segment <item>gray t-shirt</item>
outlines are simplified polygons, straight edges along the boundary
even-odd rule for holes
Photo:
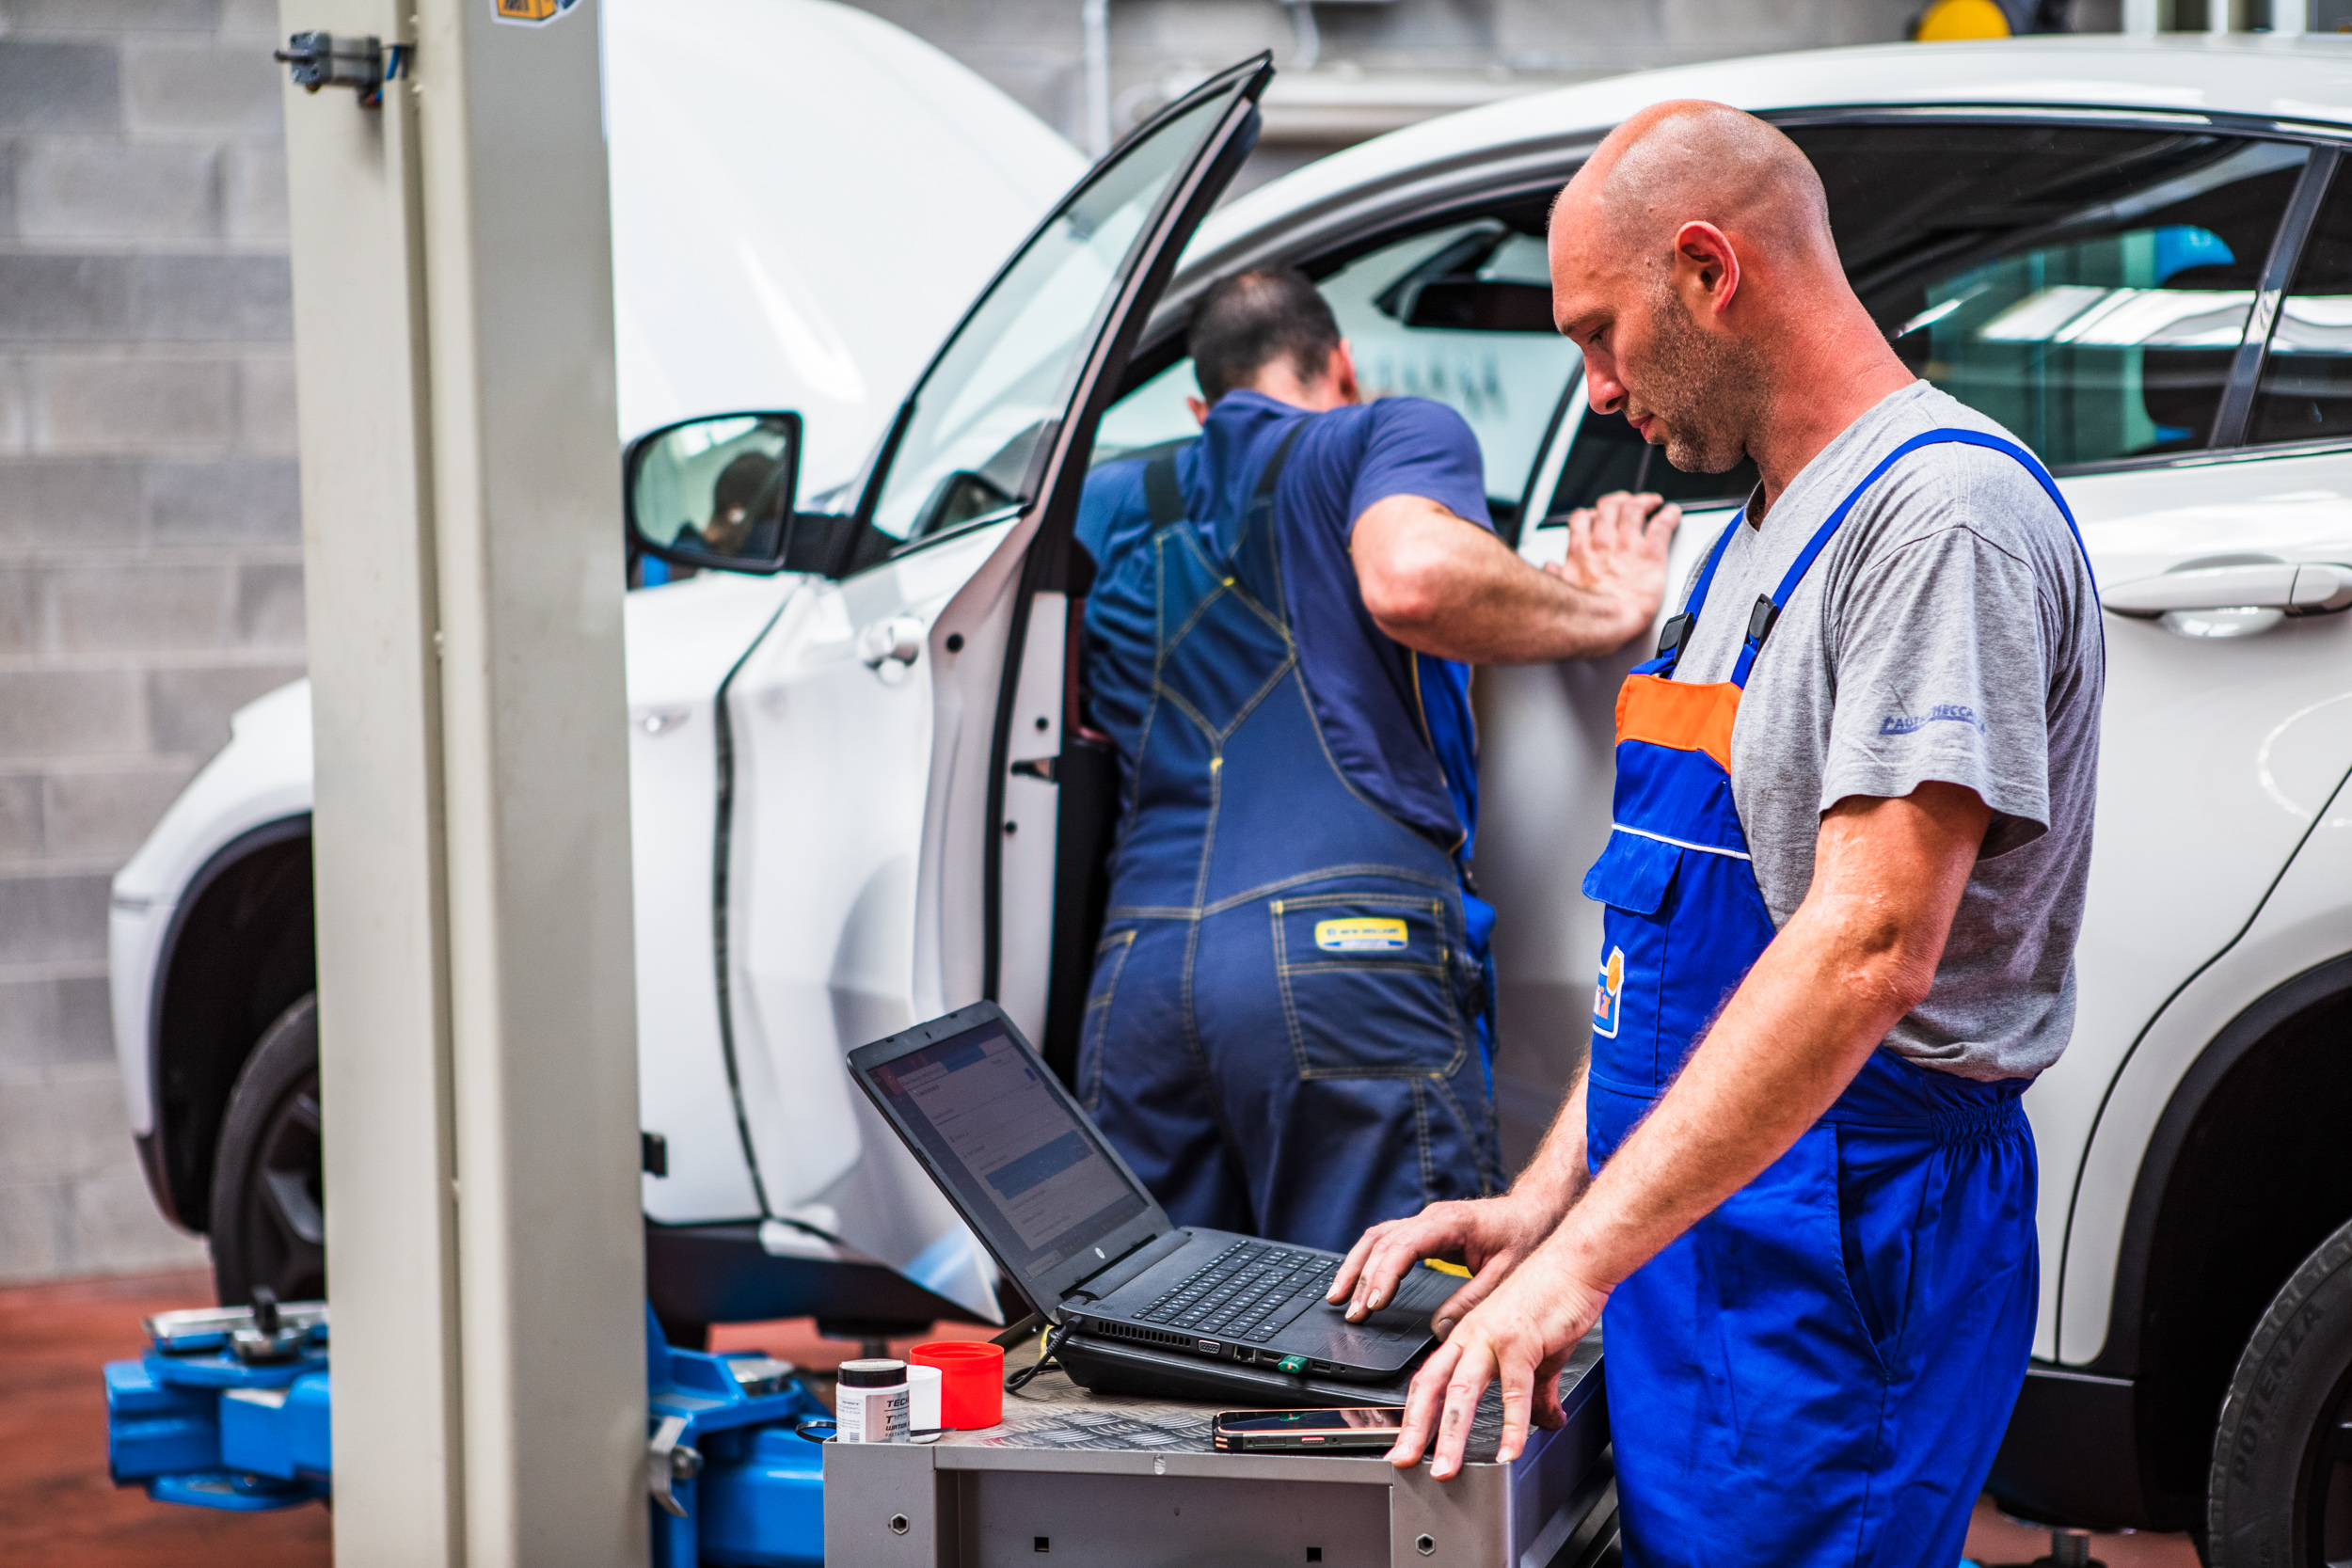
[[[1929,780],[1971,787],[1996,814],[1965,890],[1928,1000],[1896,1025],[1887,1046],[1922,1064],[1980,1081],[2037,1074],[2056,1061],[2070,1037],[2075,1004],[2074,963],[2091,843],[2105,645],[2090,573],[2067,522],[2026,467],[2003,452],[1950,442],[1906,454],[1860,499],[1784,608],[1751,672],[1732,739],[1732,789],[1773,923],[1784,924],[1810,887],[1820,815],[1848,796],[1902,798]],[[1911,436],[1947,425],[2014,436],[1922,381],[1888,396],[1836,437],[1802,470],[1757,527],[1736,526],[1675,678],[1709,683],[1729,679],[1757,596],[1771,593],[1820,524],[1887,454]]]

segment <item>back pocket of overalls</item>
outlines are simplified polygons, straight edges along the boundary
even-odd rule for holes
[[[1302,1077],[1448,1075],[1461,1067],[1468,1040],[1453,974],[1454,942],[1446,905],[1439,899],[1351,894],[1277,899],[1270,906],[1277,965],[1289,1038]]]

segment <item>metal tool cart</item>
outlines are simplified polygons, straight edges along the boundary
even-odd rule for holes
[[[1004,1421],[994,1429],[945,1434],[933,1445],[827,1445],[823,1453],[826,1561],[866,1568],[999,1568],[1046,1558],[1101,1568],[1326,1563],[1334,1568],[1590,1568],[1617,1560],[1616,1510],[1597,1335],[1581,1345],[1560,1379],[1566,1425],[1539,1433],[1516,1463],[1494,1464],[1500,1407],[1490,1389],[1462,1474],[1440,1484],[1424,1465],[1400,1472],[1379,1457],[1214,1452],[1208,1429],[1214,1414],[1247,1402],[1234,1397],[1214,1403],[1090,1392],[1050,1371],[1006,1398]],[[1353,1400],[1317,1388],[1327,1402],[1394,1402],[1359,1389]],[[1033,1349],[1008,1358],[1014,1367],[1034,1359]]]

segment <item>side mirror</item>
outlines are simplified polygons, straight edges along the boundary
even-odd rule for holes
[[[625,515],[634,542],[643,552],[677,566],[768,575],[785,569],[790,549],[802,433],[801,416],[790,412],[762,412],[699,418],[658,429],[630,442],[624,455]]]

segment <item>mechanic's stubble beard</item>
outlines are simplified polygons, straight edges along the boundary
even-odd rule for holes
[[[1637,372],[1643,388],[1636,415],[1654,419],[1662,429],[1664,455],[1677,470],[1711,474],[1728,471],[1749,454],[1749,439],[1765,400],[1764,378],[1753,350],[1744,341],[1704,330],[1670,284],[1653,294],[1650,314],[1650,345]]]

